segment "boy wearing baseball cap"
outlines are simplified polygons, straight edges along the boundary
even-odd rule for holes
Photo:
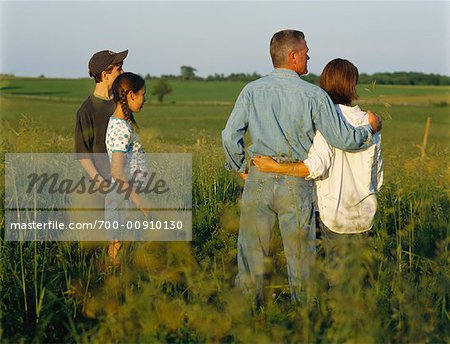
[[[105,179],[109,179],[110,173],[110,168],[105,143],[105,136],[109,118],[114,111],[115,105],[112,96],[112,85],[116,77],[123,73],[122,64],[128,53],[128,50],[117,53],[107,50],[96,52],[89,61],[89,75],[95,79],[95,87],[94,91],[83,103],[77,112],[75,136],[75,150],[77,158],[90,177],[100,183]]]
[[[83,103],[77,112],[75,135],[75,148],[76,158],[80,163],[91,179],[95,181],[97,186],[101,187],[103,180],[110,180],[110,165],[105,143],[106,132],[110,116],[115,111],[115,105],[112,94],[112,85],[117,76],[123,73],[122,64],[128,53],[128,50],[117,53],[107,50],[103,50],[94,54],[89,61],[89,74],[95,81],[94,91]],[[96,192],[92,194],[72,195],[72,208],[95,209],[105,209],[105,193]],[[71,218],[75,222],[94,222],[99,216],[94,212],[72,212],[72,216],[77,216],[77,219]],[[118,250],[115,242],[111,241],[107,252],[113,262]]]

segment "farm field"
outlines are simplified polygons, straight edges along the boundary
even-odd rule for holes
[[[331,263],[319,243],[315,274],[303,305],[290,305],[286,268],[280,236],[274,231],[265,293],[267,297],[263,310],[255,310],[233,286],[236,269],[236,252],[239,211],[238,202],[244,185],[235,175],[224,170],[220,135],[244,82],[169,81],[175,91],[160,105],[152,95],[136,118],[141,128],[141,138],[147,152],[193,152],[193,243],[128,243],[121,252],[121,267],[106,268],[106,243],[20,243],[4,241],[4,152],[72,152],[76,110],[94,86],[89,79],[0,79],[2,207],[0,245],[0,338],[9,342],[274,342],[347,342],[370,343],[449,342],[450,276],[449,270],[450,218],[450,87],[361,85],[358,90],[360,107],[380,113],[384,119],[382,132],[383,148],[384,185],[379,195],[379,206],[372,238],[340,243],[337,249],[345,258]],[[419,146],[422,142],[427,116],[432,118],[425,156],[421,158]]]
[[[138,117],[144,131],[165,142],[176,144],[191,144],[199,138],[206,137],[219,140],[220,134],[232,109],[234,102],[245,82],[170,81],[174,90],[161,105],[157,103],[154,96],[149,95],[146,105]],[[362,108],[369,108],[379,113],[391,115],[393,120],[386,120],[383,132],[383,141],[387,140],[390,146],[390,140],[415,144],[422,140],[423,128],[427,115],[432,117],[432,130],[430,134],[430,143],[450,144],[449,123],[450,86],[402,86],[380,85],[374,88],[370,85],[360,85],[357,90],[360,97],[358,102]],[[74,118],[77,110],[83,100],[92,90],[92,79],[5,79],[0,81],[1,107],[1,119],[11,125],[16,126],[23,114],[34,121],[51,126],[53,131],[59,134],[68,135],[74,132]],[[398,128],[400,124],[406,125],[407,129],[399,133]]]

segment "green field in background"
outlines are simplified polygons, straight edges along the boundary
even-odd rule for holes
[[[220,145],[220,134],[232,109],[233,103],[245,83],[221,81],[210,82],[202,81],[170,81],[174,89],[173,94],[162,104],[158,104],[151,95],[143,110],[135,116],[142,129],[143,137],[174,145],[189,145],[202,138],[207,139],[214,145]],[[450,133],[448,129],[450,124],[450,87],[442,86],[397,86],[379,85],[374,88],[370,85],[361,85],[358,90],[360,97],[357,103],[364,109],[370,109],[384,116],[383,140],[384,144],[416,154],[414,145],[421,142],[426,118],[432,117],[429,143],[450,148]],[[93,81],[88,79],[23,79],[15,78],[0,81],[1,94],[0,101],[0,113],[4,129],[15,128],[21,118],[29,118],[51,131],[70,137],[74,130],[76,112],[82,101],[92,91]]]
[[[10,94],[19,96],[61,98],[69,100],[71,99],[80,101],[93,90],[94,84],[92,79],[83,78],[81,79],[58,79],[36,78],[13,78],[9,79],[0,79],[0,94]],[[246,82],[238,81],[193,81],[171,80],[169,82],[173,88],[173,94],[167,97],[167,102],[212,101],[234,102],[241,89],[245,86]],[[372,85],[358,85],[358,93],[363,99],[379,96],[399,95],[412,96],[441,95],[448,100],[450,96],[450,86],[418,86],[384,85],[376,85],[376,89],[372,89]],[[151,86],[153,80],[147,81],[147,87]],[[149,100],[155,100],[155,97],[150,96]]]
[[[92,79],[64,79],[28,78],[14,78],[12,79],[0,80],[0,93],[21,96],[51,98],[61,98],[67,100],[73,100],[80,101],[93,91],[94,83]],[[173,88],[173,94],[167,97],[167,102],[212,101],[224,101],[233,102],[246,83],[237,81],[230,82],[224,81],[213,81],[209,82],[203,81],[190,81],[172,80],[168,82]],[[153,80],[147,81],[147,88],[151,87]],[[157,98],[148,94],[148,100],[154,100]]]

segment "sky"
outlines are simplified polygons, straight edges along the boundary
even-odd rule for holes
[[[178,74],[182,65],[194,66],[200,76],[218,73],[228,74],[237,72],[267,74],[273,69],[269,54],[269,40],[275,32],[288,28],[304,31],[310,51],[309,71],[318,75],[327,62],[338,57],[348,59],[356,65],[361,73],[412,71],[450,75],[450,2],[408,1],[343,2],[339,1],[291,2],[246,1],[234,2],[204,1],[168,1],[164,2],[146,1],[132,2],[110,1],[50,1],[0,1],[0,73],[10,73],[20,76],[87,77],[87,64],[93,53],[105,49],[116,51],[128,49],[129,53],[124,65],[125,70],[146,75]]]

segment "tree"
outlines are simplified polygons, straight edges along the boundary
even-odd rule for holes
[[[195,78],[195,72],[198,71],[194,68],[190,66],[181,66],[180,68],[180,72],[182,79],[187,80],[191,80]]]
[[[164,79],[159,79],[153,83],[152,90],[151,94],[156,96],[159,102],[162,103],[165,95],[170,94],[171,94],[173,89],[172,88],[170,84]]]

